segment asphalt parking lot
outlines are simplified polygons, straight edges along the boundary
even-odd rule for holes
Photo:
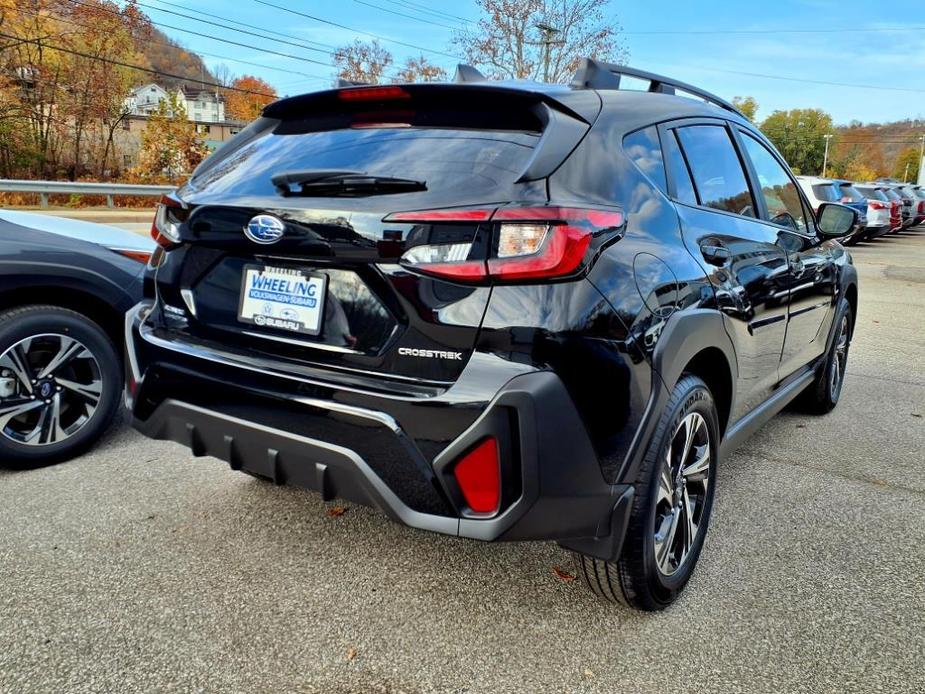
[[[68,464],[23,473],[0,469],[0,691],[5,692],[432,692],[925,692],[925,231],[919,228],[852,249],[861,280],[861,307],[841,403],[834,413],[818,419],[786,411],[721,466],[714,518],[698,571],[680,602],[663,614],[639,614],[603,603],[570,578],[571,558],[554,544],[486,545],[402,528],[373,510],[352,506],[338,516],[314,494],[269,485],[231,471],[220,461],[193,458],[178,444],[146,441],[124,426],[116,428],[94,452]]]

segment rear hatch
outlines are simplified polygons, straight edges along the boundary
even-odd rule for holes
[[[585,92],[574,109],[547,94],[518,89],[461,85],[411,85],[337,90],[276,102],[261,117],[200,167],[174,201],[163,201],[156,224],[162,245],[171,247],[156,276],[166,326],[191,338],[266,357],[398,379],[447,383],[456,380],[470,356],[491,291],[490,283],[425,272],[431,262],[449,263],[460,270],[485,260],[493,240],[488,211],[514,201],[547,202],[545,180],[584,135],[597,112]],[[404,213],[422,210],[439,211],[425,216]]]

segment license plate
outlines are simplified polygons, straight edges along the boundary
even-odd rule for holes
[[[311,335],[318,335],[321,331],[327,276],[316,275],[300,270],[289,268],[250,265],[245,267],[243,278],[238,316],[239,321],[263,328],[272,328]]]

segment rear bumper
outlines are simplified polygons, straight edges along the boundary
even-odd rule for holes
[[[868,226],[867,231],[866,238],[871,239],[876,238],[883,235],[888,233],[892,230],[892,226],[888,223],[887,224],[876,226]]]
[[[550,540],[610,560],[618,555],[633,494],[632,486],[607,484],[577,410],[558,376],[546,370],[504,375],[504,381],[486,401],[466,404],[477,411],[459,432],[440,414],[465,395],[451,389],[436,398],[404,398],[397,408],[393,398],[290,384],[269,374],[254,374],[183,353],[156,342],[141,329],[140,306],[127,317],[127,400],[133,408],[135,427],[149,437],[182,443],[196,456],[212,456],[226,461],[232,469],[247,471],[270,480],[317,491],[326,499],[338,497],[380,509],[392,519],[416,528],[481,540]],[[505,490],[501,512],[488,518],[468,511],[452,481],[452,462],[489,434],[499,439]],[[421,441],[449,439],[434,456],[427,453]]]

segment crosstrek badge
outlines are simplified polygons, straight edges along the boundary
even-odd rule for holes
[[[315,335],[319,334],[322,324],[322,313],[327,276],[310,274],[297,269],[262,266],[246,266],[243,276],[238,321],[252,324],[262,328],[273,328]]]
[[[461,352],[412,348],[399,348],[398,353],[403,356],[409,356],[425,358],[445,359],[454,360],[462,360],[463,356]]]

